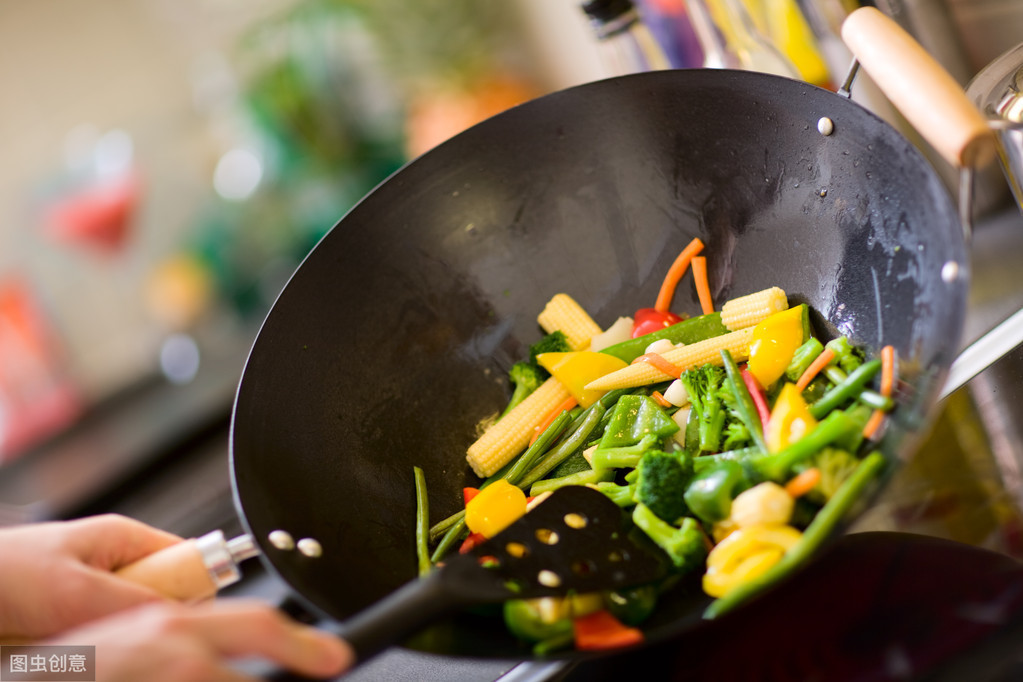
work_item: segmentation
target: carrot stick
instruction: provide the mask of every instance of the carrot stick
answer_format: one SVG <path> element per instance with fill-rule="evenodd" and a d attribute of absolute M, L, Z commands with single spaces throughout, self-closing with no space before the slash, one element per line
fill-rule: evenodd
<path fill-rule="evenodd" d="M 893 389 L 894 381 L 894 348 L 890 345 L 886 345 L 881 350 L 880 354 L 882 362 L 880 386 L 880 393 L 886 397 L 890 397 Z"/>
<path fill-rule="evenodd" d="M 704 244 L 699 238 L 694 238 L 680 253 L 669 269 L 661 285 L 654 308 L 661 312 L 667 312 L 670 307 L 677 285 L 685 273 L 693 257 L 702 251 Z"/>
<path fill-rule="evenodd" d="M 895 357 L 893 345 L 886 345 L 881 350 L 880 354 L 882 363 L 880 385 L 880 393 L 885 397 L 890 397 L 893 390 L 895 369 Z M 862 432 L 865 438 L 871 439 L 880 427 L 885 417 L 885 412 L 876 408 L 872 413 Z"/>
<path fill-rule="evenodd" d="M 797 388 L 801 391 L 805 390 L 811 382 L 830 362 L 834 358 L 835 352 L 831 349 L 826 347 L 813 361 L 799 378 L 796 383 Z"/>
<path fill-rule="evenodd" d="M 710 314 L 714 311 L 707 271 L 706 258 L 702 256 L 697 256 L 692 259 L 692 269 L 695 286 L 701 306 L 703 314 Z"/>
<path fill-rule="evenodd" d="M 821 473 L 819 469 L 815 467 L 805 470 L 793 478 L 785 485 L 785 489 L 793 498 L 797 498 L 807 493 L 815 487 L 821 478 Z"/>
<path fill-rule="evenodd" d="M 882 410 L 875 409 L 866 423 L 862 432 L 863 436 L 868 439 L 872 438 L 884 420 L 885 414 Z"/>
<path fill-rule="evenodd" d="M 646 362 L 653 366 L 662 372 L 676 379 L 680 377 L 683 371 L 681 367 L 670 362 L 665 359 L 660 355 L 656 353 L 649 353 L 638 357 L 629 364 L 634 364 L 638 362 Z"/>
<path fill-rule="evenodd" d="M 528 445 L 533 445 L 537 439 L 551 424 L 562 412 L 570 410 L 576 406 L 577 402 L 576 397 L 569 397 L 550 412 L 538 426 L 534 427 L 534 431 Z"/>
<path fill-rule="evenodd" d="M 668 408 L 675 406 L 667 400 L 659 391 L 653 390 L 650 396 L 659 404 L 663 407 Z"/>

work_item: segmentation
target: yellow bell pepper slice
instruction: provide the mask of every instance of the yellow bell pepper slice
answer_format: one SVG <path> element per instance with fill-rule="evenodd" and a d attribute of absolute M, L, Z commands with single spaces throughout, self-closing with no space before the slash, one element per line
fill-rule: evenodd
<path fill-rule="evenodd" d="M 768 452 L 773 453 L 781 450 L 798 440 L 811 431 L 817 426 L 818 422 L 810 413 L 808 405 L 797 386 L 791 383 L 786 383 L 782 388 L 777 397 L 769 418 L 765 435 Z"/>
<path fill-rule="evenodd" d="M 516 486 L 503 479 L 500 479 L 482 489 L 466 506 L 465 522 L 468 527 L 473 533 L 479 533 L 488 538 L 492 537 L 513 523 L 526 513 L 527 498 L 524 492 Z"/>
<path fill-rule="evenodd" d="M 755 326 L 751 337 L 748 365 L 749 370 L 764 388 L 768 388 L 783 375 L 795 352 L 805 340 L 804 314 L 806 314 L 803 306 L 796 306 L 771 315 Z"/>
<path fill-rule="evenodd" d="M 605 353 L 588 351 L 558 352 L 537 354 L 537 362 L 562 384 L 583 408 L 587 408 L 607 392 L 602 390 L 585 390 L 585 386 L 600 377 L 628 366 L 627 362 L 617 357 Z"/>
<path fill-rule="evenodd" d="M 707 569 L 703 578 L 703 590 L 710 596 L 721 597 L 740 585 L 762 574 L 778 562 L 802 537 L 802 533 L 793 527 L 785 525 L 763 524 L 741 528 L 732 532 L 711 551 L 707 558 Z"/>

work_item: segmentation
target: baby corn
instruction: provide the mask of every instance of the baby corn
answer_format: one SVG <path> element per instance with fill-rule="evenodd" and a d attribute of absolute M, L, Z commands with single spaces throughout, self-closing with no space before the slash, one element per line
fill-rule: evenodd
<path fill-rule="evenodd" d="M 468 448 L 466 459 L 479 478 L 486 478 L 492 475 L 527 447 L 533 431 L 553 410 L 570 396 L 569 391 L 558 381 L 552 377 L 547 380 L 503 417 L 484 432 L 482 436 Z"/>
<path fill-rule="evenodd" d="M 721 350 L 727 348 L 737 363 L 748 359 L 750 342 L 752 338 L 753 328 L 747 328 L 680 347 L 660 354 L 664 360 L 685 370 L 708 363 L 722 366 Z M 597 390 L 604 391 L 621 388 L 628 388 L 642 386 L 667 380 L 671 377 L 647 362 L 637 362 L 626 367 L 596 379 L 585 386 L 585 390 Z"/>
<path fill-rule="evenodd" d="M 585 350 L 589 347 L 591 338 L 602 332 L 601 328 L 579 304 L 567 294 L 559 293 L 552 298 L 538 316 L 537 321 L 547 334 L 558 330 L 564 333 L 573 351 Z"/>
<path fill-rule="evenodd" d="M 789 307 L 786 292 L 777 286 L 727 301 L 721 308 L 721 319 L 724 326 L 732 332 L 754 326 L 773 314 L 785 310 Z"/>

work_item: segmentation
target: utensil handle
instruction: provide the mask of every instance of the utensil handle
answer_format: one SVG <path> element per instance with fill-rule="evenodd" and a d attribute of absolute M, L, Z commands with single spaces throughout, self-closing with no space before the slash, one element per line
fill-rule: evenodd
<path fill-rule="evenodd" d="M 116 571 L 116 575 L 132 582 L 146 586 L 167 597 L 180 601 L 193 602 L 205 600 L 215 595 L 220 588 L 235 582 L 242 576 L 237 563 L 258 553 L 249 536 L 243 536 L 227 541 L 221 531 L 214 531 L 199 538 L 186 540 L 149 555 Z"/>
<path fill-rule="evenodd" d="M 947 161 L 960 168 L 978 168 L 993 160 L 996 150 L 995 135 L 982 114 L 967 97 L 963 89 L 941 65 L 911 36 L 894 21 L 873 7 L 862 7 L 851 13 L 844 21 L 841 32 L 844 42 L 884 94 L 915 128 Z"/>
<path fill-rule="evenodd" d="M 425 626 L 454 610 L 460 604 L 445 590 L 439 571 L 434 571 L 424 576 L 411 581 L 392 593 L 341 623 L 335 632 L 352 646 L 356 653 L 356 660 L 362 662 L 420 630 Z"/>

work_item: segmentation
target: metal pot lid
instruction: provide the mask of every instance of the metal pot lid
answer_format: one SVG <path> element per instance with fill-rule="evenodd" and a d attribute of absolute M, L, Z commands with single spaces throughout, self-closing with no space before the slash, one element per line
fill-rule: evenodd
<path fill-rule="evenodd" d="M 982 70 L 970 83 L 965 93 L 991 120 L 1023 125 L 1023 42 L 1006 52 Z"/>

